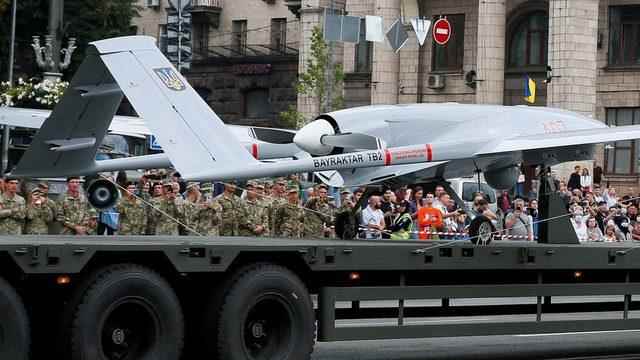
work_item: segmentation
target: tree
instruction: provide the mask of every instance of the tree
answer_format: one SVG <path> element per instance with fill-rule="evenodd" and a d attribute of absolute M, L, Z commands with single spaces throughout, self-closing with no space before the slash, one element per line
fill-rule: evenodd
<path fill-rule="evenodd" d="M 322 30 L 319 26 L 315 26 L 312 33 L 310 49 L 311 51 L 305 72 L 299 75 L 297 90 L 299 94 L 308 95 L 312 95 L 317 99 L 318 105 L 318 113 L 331 111 L 339 109 L 343 107 L 343 101 L 342 86 L 344 78 L 344 72 L 341 64 L 332 64 L 331 57 L 328 44 L 324 41 Z"/>
<path fill-rule="evenodd" d="M 84 57 L 86 48 L 89 42 L 115 36 L 131 35 L 135 32 L 131 24 L 133 18 L 138 16 L 139 9 L 135 0 L 66 0 L 64 6 L 64 24 L 61 36 L 64 40 L 69 37 L 76 37 L 78 49 L 74 53 L 72 65 L 66 70 L 66 74 L 73 74 Z M 16 39 L 16 73 L 29 77 L 39 74 L 40 71 L 35 64 L 33 51 L 30 45 L 32 41 L 32 36 L 47 34 L 49 2 L 40 0 L 19 0 L 17 10 Z M 9 50 L 11 19 L 10 0 L 0 0 L 0 79 L 4 79 L 7 72 L 7 62 Z"/>

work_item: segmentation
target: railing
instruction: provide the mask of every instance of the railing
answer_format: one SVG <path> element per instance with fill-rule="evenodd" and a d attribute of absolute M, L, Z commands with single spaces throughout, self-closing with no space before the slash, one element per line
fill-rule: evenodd
<path fill-rule="evenodd" d="M 191 1 L 191 5 L 192 7 L 213 8 L 218 8 L 222 9 L 223 7 L 223 0 L 193 0 Z"/>

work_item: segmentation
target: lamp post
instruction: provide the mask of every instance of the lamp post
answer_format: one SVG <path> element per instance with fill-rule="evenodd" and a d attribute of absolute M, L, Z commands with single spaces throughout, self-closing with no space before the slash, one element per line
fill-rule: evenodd
<path fill-rule="evenodd" d="M 60 30 L 63 19 L 64 0 L 50 0 L 49 15 L 49 34 L 44 37 L 44 45 L 41 45 L 40 36 L 32 36 L 33 41 L 31 45 L 34 50 L 37 64 L 39 68 L 43 70 L 44 79 L 54 81 L 62 77 L 61 71 L 65 70 L 71 64 L 71 56 L 75 50 L 76 39 L 72 37 L 68 40 L 67 48 L 61 48 Z"/>
<path fill-rule="evenodd" d="M 15 39 L 16 18 L 17 8 L 17 0 L 12 0 L 12 18 L 11 27 L 10 48 L 9 55 L 8 74 L 8 78 L 9 86 L 13 86 L 13 74 Z M 2 156 L 1 161 L 2 169 L 3 173 L 9 171 L 9 166 L 8 156 L 9 146 L 10 128 L 7 124 L 3 126 L 2 141 Z"/>

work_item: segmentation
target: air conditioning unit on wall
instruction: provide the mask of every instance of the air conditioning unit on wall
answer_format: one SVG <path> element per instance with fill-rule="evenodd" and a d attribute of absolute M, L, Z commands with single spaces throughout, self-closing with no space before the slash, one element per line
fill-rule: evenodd
<path fill-rule="evenodd" d="M 145 0 L 145 6 L 149 8 L 156 8 L 160 6 L 160 0 Z"/>
<path fill-rule="evenodd" d="M 429 76 L 428 74 L 427 84 L 428 88 L 435 89 L 443 89 L 445 86 L 445 76 L 441 74 L 430 74 Z"/>

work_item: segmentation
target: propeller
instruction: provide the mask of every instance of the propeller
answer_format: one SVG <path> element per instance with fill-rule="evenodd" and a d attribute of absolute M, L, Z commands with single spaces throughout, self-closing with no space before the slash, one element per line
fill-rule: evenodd
<path fill-rule="evenodd" d="M 321 143 L 325 145 L 350 149 L 375 150 L 382 147 L 378 138 L 370 135 L 359 133 L 340 133 L 342 134 L 328 135 L 323 135 L 321 138 Z"/>

